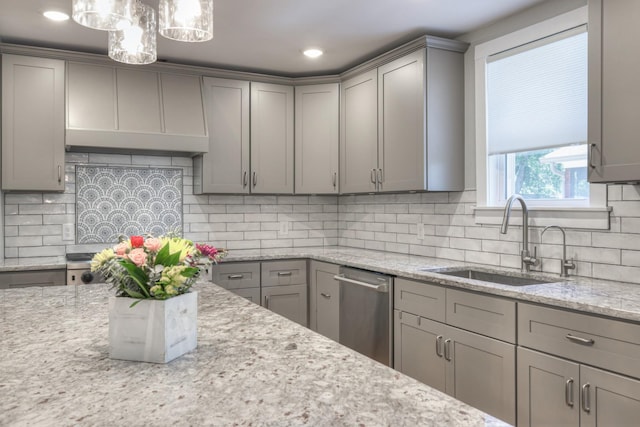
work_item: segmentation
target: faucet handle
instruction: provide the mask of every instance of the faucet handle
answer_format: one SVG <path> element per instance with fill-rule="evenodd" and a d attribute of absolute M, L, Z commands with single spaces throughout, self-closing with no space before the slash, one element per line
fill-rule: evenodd
<path fill-rule="evenodd" d="M 561 260 L 561 276 L 564 277 L 568 277 L 569 275 L 568 271 L 576 268 L 576 265 L 574 261 L 574 258 L 572 258 L 568 260 L 564 259 Z"/>

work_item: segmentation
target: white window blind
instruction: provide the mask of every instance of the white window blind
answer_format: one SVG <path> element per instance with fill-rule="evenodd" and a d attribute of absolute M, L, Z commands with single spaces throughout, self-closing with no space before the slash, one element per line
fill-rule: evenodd
<path fill-rule="evenodd" d="M 488 57 L 487 65 L 487 122 L 488 154 L 512 153 L 586 143 L 587 137 L 587 29 L 583 26 Z"/>

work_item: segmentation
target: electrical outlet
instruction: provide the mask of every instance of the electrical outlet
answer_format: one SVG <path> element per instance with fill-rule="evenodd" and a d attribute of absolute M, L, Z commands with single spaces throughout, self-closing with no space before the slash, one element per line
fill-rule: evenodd
<path fill-rule="evenodd" d="M 422 223 L 418 223 L 417 226 L 417 239 L 422 240 L 423 240 L 425 236 L 424 233 L 424 224 Z"/>
<path fill-rule="evenodd" d="M 68 224 L 63 224 L 62 233 L 62 240 L 65 241 L 74 241 L 75 239 L 74 224 L 66 223 Z"/>
<path fill-rule="evenodd" d="M 287 221 L 281 221 L 279 224 L 279 234 L 282 235 L 288 235 L 289 231 L 289 222 Z"/>

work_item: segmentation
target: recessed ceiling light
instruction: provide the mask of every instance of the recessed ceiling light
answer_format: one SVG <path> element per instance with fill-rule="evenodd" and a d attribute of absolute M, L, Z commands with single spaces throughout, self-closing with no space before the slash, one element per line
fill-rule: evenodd
<path fill-rule="evenodd" d="M 46 11 L 42 14 L 47 18 L 54 21 L 64 21 L 69 19 L 69 15 L 65 13 L 57 11 Z"/>
<path fill-rule="evenodd" d="M 308 49 L 304 51 L 303 52 L 304 55 L 311 58 L 316 58 L 322 55 L 323 53 L 323 51 L 322 50 L 313 48 L 314 49 Z"/>

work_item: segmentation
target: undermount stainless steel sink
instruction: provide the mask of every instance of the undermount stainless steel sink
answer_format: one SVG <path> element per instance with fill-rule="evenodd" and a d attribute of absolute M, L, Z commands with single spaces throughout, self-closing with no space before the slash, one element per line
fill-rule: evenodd
<path fill-rule="evenodd" d="M 460 269 L 458 270 L 434 271 L 435 273 L 452 276 L 493 283 L 515 286 L 521 286 L 551 283 L 554 281 L 544 280 L 523 276 L 502 274 L 498 273 L 472 269 Z"/>

